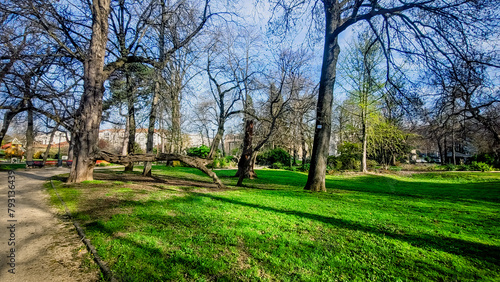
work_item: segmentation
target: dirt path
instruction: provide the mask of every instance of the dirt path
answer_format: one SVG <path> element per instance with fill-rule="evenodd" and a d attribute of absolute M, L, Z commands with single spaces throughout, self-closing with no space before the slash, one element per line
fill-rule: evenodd
<path fill-rule="evenodd" d="M 79 239 L 71 222 L 66 222 L 58 218 L 57 214 L 48 205 L 48 197 L 43 190 L 43 184 L 48 177 L 58 174 L 70 172 L 65 168 L 48 168 L 27 170 L 21 169 L 15 171 L 15 198 L 14 217 L 9 217 L 8 202 L 8 172 L 0 172 L 0 281 L 98 281 L 99 272 L 93 264 Z M 15 246 L 7 244 L 14 242 L 11 238 L 15 239 Z M 15 258 L 15 264 L 9 264 Z M 15 252 L 11 252 L 11 248 L 15 248 Z M 15 275 L 9 272 L 15 271 Z"/>

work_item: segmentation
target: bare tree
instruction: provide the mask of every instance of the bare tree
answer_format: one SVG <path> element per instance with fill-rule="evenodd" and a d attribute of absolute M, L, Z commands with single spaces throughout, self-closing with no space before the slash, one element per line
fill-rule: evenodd
<path fill-rule="evenodd" d="M 149 2 L 144 9 L 135 10 L 140 12 L 132 23 L 136 24 L 135 33 L 126 37 L 127 41 L 126 48 L 116 48 L 119 54 L 108 48 L 108 30 L 111 11 L 116 9 L 109 0 L 96 0 L 98 1 L 75 3 L 71 1 L 55 4 L 50 1 L 28 1 L 20 2 L 8 1 L 7 9 L 11 12 L 24 17 L 30 20 L 38 25 L 47 39 L 59 46 L 61 50 L 61 55 L 78 60 L 83 66 L 83 93 L 81 97 L 79 107 L 75 115 L 74 129 L 72 138 L 74 142 L 74 159 L 68 182 L 79 182 L 93 178 L 94 157 L 99 151 L 97 146 L 99 127 L 101 121 L 102 101 L 104 90 L 104 83 L 115 70 L 128 63 L 135 62 L 141 62 L 153 65 L 164 64 L 166 56 L 158 60 L 152 59 L 141 51 L 140 44 L 146 30 L 145 25 L 150 18 L 156 1 Z M 174 33 L 166 54 L 168 55 L 185 46 L 202 28 L 212 14 L 209 11 L 209 0 L 205 0 L 201 13 L 192 13 L 192 20 L 189 24 L 185 24 L 185 33 Z M 186 7 L 185 3 L 176 5 L 175 9 Z M 119 4 L 125 4 L 125 1 L 118 1 L 118 10 L 122 9 Z M 134 28 L 127 26 L 127 30 Z M 141 2 L 136 5 L 145 5 Z"/>
<path fill-rule="evenodd" d="M 271 138 L 276 133 L 276 129 L 283 125 L 283 119 L 290 110 L 290 104 L 297 99 L 298 93 L 303 87 L 303 83 L 301 75 L 309 57 L 301 51 L 283 48 L 277 55 L 267 77 L 263 89 L 267 92 L 266 99 L 260 103 L 262 111 L 260 114 L 256 111 L 255 113 L 244 113 L 251 117 L 246 119 L 245 124 L 245 136 L 243 142 L 243 152 L 238 164 L 238 170 L 235 176 L 239 177 L 238 186 L 241 186 L 244 178 L 255 178 L 256 174 L 254 170 L 255 161 L 258 153 Z M 253 145 L 254 131 L 258 138 Z M 256 126 L 254 120 L 260 121 Z"/>
<path fill-rule="evenodd" d="M 225 123 L 231 116 L 240 113 L 236 108 L 236 103 L 241 100 L 240 83 L 233 70 L 226 66 L 236 65 L 233 47 L 232 38 L 229 43 L 221 42 L 214 43 L 208 51 L 206 71 L 208 75 L 211 93 L 217 107 L 217 130 L 216 134 L 213 138 L 207 158 L 213 159 L 215 156 L 220 143 L 223 139 Z"/>
<path fill-rule="evenodd" d="M 343 1 L 337 0 L 313 1 L 286 0 L 272 2 L 273 16 L 271 23 L 276 33 L 290 29 L 296 19 L 303 15 L 314 15 L 316 20 L 311 21 L 311 27 L 321 27 L 320 22 L 324 20 L 324 50 L 320 81 L 314 141 L 311 163 L 311 167 L 305 189 L 313 191 L 326 191 L 325 184 L 326 167 L 331 130 L 332 105 L 337 63 L 340 50 L 338 36 L 347 29 L 361 22 L 369 26 L 383 48 L 388 70 L 398 67 L 391 64 L 396 61 L 394 53 L 412 56 L 415 61 L 429 62 L 434 58 L 442 58 L 442 62 L 448 66 L 452 64 L 453 58 L 464 58 L 463 54 L 476 47 L 489 38 L 494 38 L 498 32 L 498 21 L 491 15 L 498 14 L 500 4 L 496 1 L 455 0 L 447 1 L 438 0 L 404 1 L 352 0 Z"/>

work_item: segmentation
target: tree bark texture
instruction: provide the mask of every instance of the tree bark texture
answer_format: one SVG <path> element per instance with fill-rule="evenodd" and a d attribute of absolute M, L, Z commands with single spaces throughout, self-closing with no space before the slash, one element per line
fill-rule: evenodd
<path fill-rule="evenodd" d="M 367 127 L 366 120 L 367 119 L 363 118 L 362 131 L 362 156 L 361 167 L 361 171 L 365 173 L 368 172 L 367 167 Z"/>
<path fill-rule="evenodd" d="M 325 182 L 327 159 L 329 151 L 329 144 L 331 133 L 331 123 L 333 96 L 333 91 L 336 75 L 336 66 L 340 49 L 337 36 L 334 34 L 334 30 L 341 24 L 341 12 L 337 2 L 328 4 L 325 0 L 325 14 L 326 22 L 325 41 L 317 107 L 316 123 L 310 169 L 307 182 L 304 189 L 312 191 L 326 191 Z"/>
<path fill-rule="evenodd" d="M 219 122 L 217 132 L 213 139 L 207 159 L 214 159 L 216 155 L 217 150 L 222 140 L 224 132 L 224 127 L 225 119 L 223 116 L 223 112 L 219 118 Z M 222 146 L 224 146 L 223 143 Z"/>
<path fill-rule="evenodd" d="M 255 160 L 253 147 L 252 146 L 253 132 L 254 124 L 253 120 L 247 120 L 245 126 L 245 134 L 243 144 L 243 150 L 242 155 L 238 163 L 238 170 L 235 176 L 239 178 L 237 186 L 242 186 L 243 180 L 244 178 L 248 178 L 252 179 L 256 177 L 256 173 L 254 172 L 253 165 Z"/>
<path fill-rule="evenodd" d="M 148 131 L 146 147 L 146 154 L 153 154 L 154 142 L 154 133 L 158 104 L 160 91 L 159 86 L 159 76 L 155 83 L 155 88 L 150 111 Z M 152 162 L 148 161 L 144 162 L 143 175 L 145 176 L 150 176 L 151 172 Z"/>
<path fill-rule="evenodd" d="M 0 131 L 0 145 L 3 140 L 9 128 L 10 124 L 14 118 L 20 111 L 16 110 L 9 110 L 4 114 L 2 127 Z"/>
<path fill-rule="evenodd" d="M 26 142 L 26 153 L 25 151 L 26 157 L 26 161 L 33 161 L 34 147 L 33 149 L 34 135 L 34 129 L 33 110 L 31 100 L 29 100 L 28 103 L 28 114 L 27 121 Z"/>
<path fill-rule="evenodd" d="M 136 132 L 135 109 L 135 99 L 133 91 L 133 88 L 129 72 L 127 70 L 126 77 L 128 101 L 128 113 L 127 117 L 128 127 L 128 137 L 127 150 L 127 154 L 134 154 L 134 149 Z M 125 166 L 124 170 L 129 172 L 133 171 L 134 165 L 133 161 Z"/>
<path fill-rule="evenodd" d="M 102 109 L 102 100 L 104 92 L 104 82 L 107 78 L 104 72 L 104 63 L 106 50 L 106 46 L 108 41 L 108 20 L 110 12 L 110 4 L 111 0 L 94 0 L 92 6 L 92 32 L 88 54 L 84 60 L 84 92 L 81 98 L 80 106 L 76 114 L 75 125 L 75 135 L 74 158 L 68 181 L 70 183 L 78 183 L 87 180 L 93 180 L 93 169 L 95 165 L 94 155 L 99 151 L 97 145 Z"/>
<path fill-rule="evenodd" d="M 70 132 L 71 139 L 67 139 L 69 145 L 68 152 L 68 160 L 73 160 L 74 156 L 74 138 L 74 133 L 72 132 Z"/>
<path fill-rule="evenodd" d="M 58 128 L 59 127 L 55 126 L 50 135 L 47 147 L 46 148 L 45 152 L 43 156 L 43 164 L 45 165 L 46 162 L 51 148 L 51 145 L 53 141 L 55 134 Z"/>

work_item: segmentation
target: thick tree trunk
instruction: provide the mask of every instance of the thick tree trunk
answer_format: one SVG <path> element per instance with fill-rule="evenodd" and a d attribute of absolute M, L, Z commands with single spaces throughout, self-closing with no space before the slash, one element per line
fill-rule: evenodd
<path fill-rule="evenodd" d="M 238 181 L 237 186 L 242 186 L 243 180 L 244 178 L 248 178 L 252 179 L 256 177 L 256 174 L 254 170 L 254 163 L 255 159 L 254 154 L 252 143 L 253 135 L 253 129 L 254 125 L 253 120 L 247 120 L 245 126 L 245 134 L 243 142 L 243 150 L 242 155 L 238 163 L 238 170 L 235 177 L 240 177 Z"/>
<path fill-rule="evenodd" d="M 28 101 L 28 118 L 27 122 L 26 141 L 26 151 L 25 153 L 26 157 L 26 161 L 33 161 L 33 157 L 34 151 L 33 147 L 34 137 L 34 131 L 33 110 L 31 102 L 32 101 Z"/>
<path fill-rule="evenodd" d="M 76 114 L 75 125 L 75 135 L 74 158 L 69 176 L 67 181 L 70 183 L 78 183 L 87 180 L 93 180 L 93 171 L 95 164 L 94 156 L 99 151 L 97 146 L 98 140 L 99 129 L 102 113 L 102 100 L 104 92 L 104 82 L 107 78 L 104 72 L 104 62 L 108 37 L 108 20 L 110 12 L 110 0 L 94 0 L 92 8 L 92 32 L 88 55 L 84 61 L 84 92 L 81 98 L 80 106 Z"/>
<path fill-rule="evenodd" d="M 310 170 L 308 175 L 308 179 L 304 189 L 312 191 L 326 191 L 325 182 L 327 160 L 331 133 L 331 124 L 333 95 L 333 91 L 336 75 L 336 66 L 340 49 L 337 36 L 334 31 L 341 22 L 340 17 L 341 11 L 336 0 L 332 5 L 325 2 L 325 10 L 326 26 L 325 41 L 323 59 L 318 97 L 316 123 L 313 148 L 311 158 Z"/>

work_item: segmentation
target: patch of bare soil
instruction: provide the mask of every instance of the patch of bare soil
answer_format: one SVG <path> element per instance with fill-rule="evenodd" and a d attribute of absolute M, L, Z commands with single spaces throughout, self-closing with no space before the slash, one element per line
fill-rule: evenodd
<path fill-rule="evenodd" d="M 43 184 L 47 178 L 57 174 L 67 173 L 68 169 L 58 168 L 45 169 L 15 170 L 15 198 L 14 217 L 8 217 L 7 196 L 8 189 L 7 172 L 0 172 L 0 201 L 1 205 L 0 210 L 0 258 L 0 281 L 99 281 L 99 271 L 78 236 L 71 222 L 62 220 L 48 205 L 48 196 L 43 191 Z M 14 264 L 8 264 L 12 259 L 7 257 L 14 253 Z M 7 228 L 11 224 L 15 224 L 15 230 L 11 231 Z M 10 238 L 14 238 L 15 244 L 10 246 L 8 244 Z M 13 219 L 17 222 L 7 222 Z"/>
<path fill-rule="evenodd" d="M 94 172 L 94 180 L 118 181 L 127 182 L 133 182 L 136 184 L 140 184 L 144 186 L 157 187 L 162 186 L 173 186 L 190 187 L 207 188 L 207 190 L 202 190 L 198 189 L 195 191 L 200 193 L 207 192 L 212 192 L 225 191 L 229 189 L 219 189 L 216 184 L 212 183 L 193 181 L 165 176 L 152 176 L 152 177 L 135 174 L 127 173 L 120 174 L 114 173 L 102 173 Z"/>
<path fill-rule="evenodd" d="M 106 181 L 104 183 L 86 184 L 71 184 L 77 187 L 81 194 L 79 198 L 79 209 L 77 212 L 91 216 L 88 221 L 79 223 L 85 224 L 100 219 L 108 219 L 117 214 L 125 214 L 130 212 L 136 201 L 149 200 L 152 192 L 163 191 L 171 191 L 176 193 L 171 194 L 167 193 L 161 196 L 163 198 L 184 196 L 189 194 L 189 192 L 204 193 L 212 193 L 221 191 L 225 191 L 228 189 L 218 189 L 215 184 L 192 181 L 166 177 L 146 177 L 138 174 L 115 172 L 111 171 L 107 172 L 100 172 L 96 171 L 94 174 L 94 180 Z M 197 187 L 194 191 L 192 187 Z M 63 181 L 66 179 L 59 179 Z"/>

